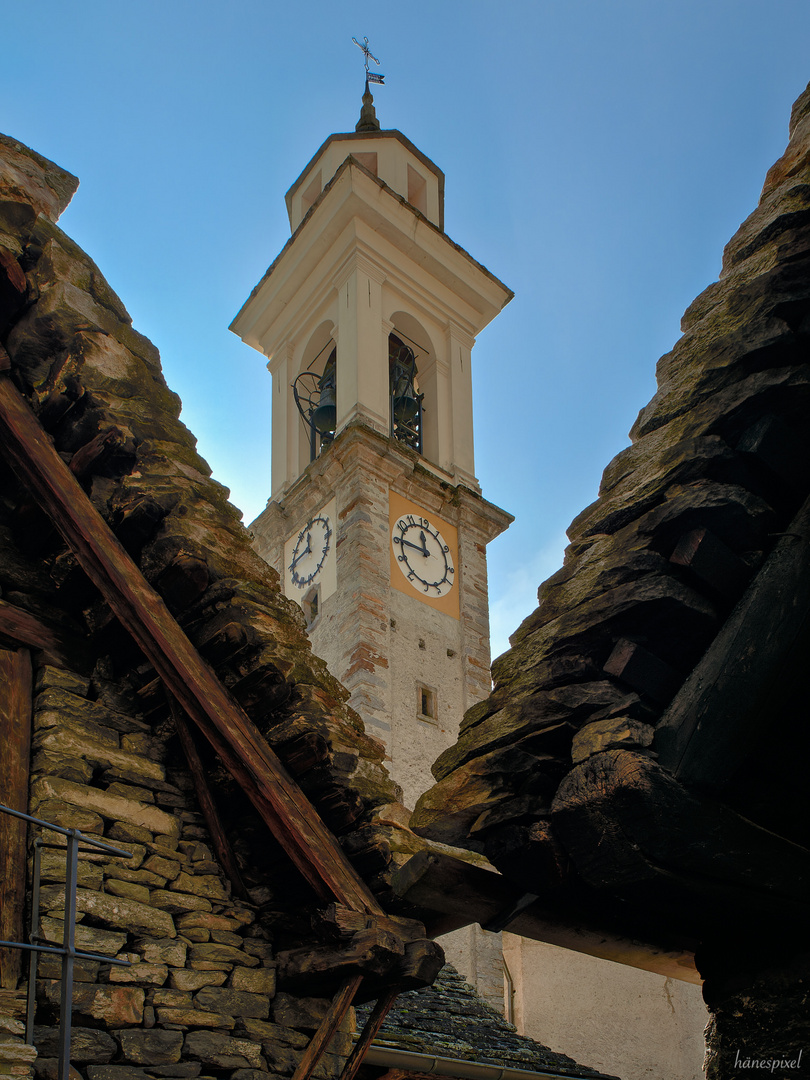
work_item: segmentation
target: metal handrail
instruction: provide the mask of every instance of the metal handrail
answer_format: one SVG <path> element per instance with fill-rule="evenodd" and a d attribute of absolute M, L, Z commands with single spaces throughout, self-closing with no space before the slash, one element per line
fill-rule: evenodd
<path fill-rule="evenodd" d="M 66 854 L 64 934 L 62 946 L 38 944 L 43 940 L 38 933 L 41 864 L 40 847 L 47 846 L 40 837 L 35 840 L 31 908 L 31 929 L 28 943 L 0 940 L 0 947 L 19 949 L 30 952 L 26 1016 L 25 1041 L 32 1046 L 36 997 L 36 982 L 38 953 L 48 953 L 62 955 L 60 1002 L 58 1080 L 68 1080 L 70 1065 L 70 1048 L 72 1025 L 72 1004 L 74 963 L 76 959 L 89 959 L 120 966 L 129 966 L 129 961 L 75 949 L 78 859 L 81 844 L 109 852 L 118 857 L 132 858 L 132 853 L 111 846 L 83 833 L 77 829 L 66 829 L 0 804 L 0 812 L 23 820 L 67 837 Z"/>

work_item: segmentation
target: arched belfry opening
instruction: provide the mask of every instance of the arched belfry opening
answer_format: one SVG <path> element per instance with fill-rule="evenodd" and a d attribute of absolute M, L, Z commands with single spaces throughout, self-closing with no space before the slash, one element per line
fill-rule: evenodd
<path fill-rule="evenodd" d="M 391 318 L 392 328 L 388 336 L 388 348 L 391 436 L 427 458 L 436 461 L 438 457 L 436 375 L 436 358 L 430 337 L 422 325 L 412 315 L 399 311 Z"/>
<path fill-rule="evenodd" d="M 325 321 L 312 335 L 304 351 L 299 371 L 291 385 L 293 398 L 300 417 L 299 432 L 299 459 L 302 464 L 313 461 L 334 440 L 337 417 L 337 349 L 332 334 L 333 324 Z"/>
<path fill-rule="evenodd" d="M 421 455 L 423 447 L 422 430 L 423 401 L 424 395 L 419 390 L 418 372 L 414 349 L 408 345 L 395 333 L 390 333 L 388 341 L 391 435 Z"/>

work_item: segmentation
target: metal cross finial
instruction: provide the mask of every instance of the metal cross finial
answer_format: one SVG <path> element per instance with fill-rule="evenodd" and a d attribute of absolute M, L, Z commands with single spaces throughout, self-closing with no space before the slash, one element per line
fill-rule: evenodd
<path fill-rule="evenodd" d="M 365 72 L 367 82 L 383 84 L 385 75 L 369 72 L 369 59 L 373 60 L 375 64 L 380 65 L 380 60 L 375 57 L 371 52 L 368 45 L 369 39 L 364 36 L 362 45 L 354 36 L 351 41 L 360 48 L 364 55 L 365 63 Z"/>
<path fill-rule="evenodd" d="M 368 45 L 369 41 L 368 37 L 364 37 L 362 45 L 354 36 L 352 39 L 355 45 L 359 47 L 364 54 L 365 62 L 365 69 L 367 76 L 369 71 L 369 59 L 373 60 L 379 67 L 380 61 L 371 53 Z"/>

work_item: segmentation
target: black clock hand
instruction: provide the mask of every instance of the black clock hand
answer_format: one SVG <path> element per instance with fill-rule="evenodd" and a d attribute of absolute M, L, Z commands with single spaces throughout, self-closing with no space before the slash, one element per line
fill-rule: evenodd
<path fill-rule="evenodd" d="M 294 559 L 290 567 L 291 572 L 294 569 L 298 562 L 311 552 L 311 533 L 307 533 L 307 547 L 303 552 Z"/>
<path fill-rule="evenodd" d="M 426 538 L 424 532 L 420 532 L 420 538 L 422 542 L 422 552 L 423 556 L 427 558 L 429 554 L 426 543 Z"/>
<path fill-rule="evenodd" d="M 422 546 L 417 545 L 402 538 L 399 541 L 402 546 L 408 546 L 418 551 L 424 555 L 426 552 L 424 549 L 424 541 Z"/>

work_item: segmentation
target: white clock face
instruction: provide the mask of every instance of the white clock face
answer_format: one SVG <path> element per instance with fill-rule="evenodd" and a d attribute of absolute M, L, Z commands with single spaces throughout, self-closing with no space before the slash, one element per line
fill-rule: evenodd
<path fill-rule="evenodd" d="M 320 515 L 309 520 L 299 534 L 294 545 L 288 570 L 292 584 L 300 589 L 305 589 L 314 582 L 324 566 L 331 551 L 331 540 L 333 533 L 329 518 L 325 515 Z"/>
<path fill-rule="evenodd" d="M 447 595 L 454 586 L 455 570 L 450 549 L 440 531 L 425 518 L 408 514 L 400 516 L 395 522 L 392 531 L 391 541 L 397 565 L 404 577 L 420 595 L 436 598 Z"/>

